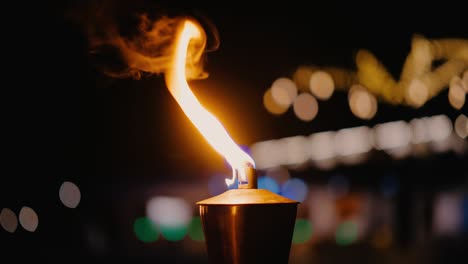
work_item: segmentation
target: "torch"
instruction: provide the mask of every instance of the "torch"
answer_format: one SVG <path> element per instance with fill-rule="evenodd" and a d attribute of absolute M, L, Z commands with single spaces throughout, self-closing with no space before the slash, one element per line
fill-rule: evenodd
<path fill-rule="evenodd" d="M 187 77 L 193 77 L 199 75 L 201 71 L 197 66 L 200 59 L 200 52 L 205 46 L 205 36 L 201 26 L 192 20 L 186 19 L 181 23 L 177 32 L 175 45 L 171 65 L 165 76 L 167 87 L 182 109 L 187 116 L 212 147 L 226 159 L 233 169 L 233 179 L 225 179 L 228 185 L 238 180 L 238 189 L 233 189 L 225 192 L 220 195 L 198 202 L 207 247 L 208 257 L 211 263 L 222 264 L 235 264 L 271 262 L 276 263 L 287 263 L 288 261 L 298 202 L 276 194 L 267 190 L 257 189 L 257 178 L 253 159 L 239 147 L 229 135 L 219 121 L 207 110 L 203 107 L 191 90 L 187 82 Z"/>
<path fill-rule="evenodd" d="M 239 180 L 239 188 L 227 191 L 217 196 L 198 202 L 207 249 L 208 256 L 210 263 L 244 264 L 249 263 L 288 263 L 290 249 L 298 202 L 281 196 L 267 190 L 257 189 L 256 171 L 250 164 L 244 168 L 247 181 Z"/>

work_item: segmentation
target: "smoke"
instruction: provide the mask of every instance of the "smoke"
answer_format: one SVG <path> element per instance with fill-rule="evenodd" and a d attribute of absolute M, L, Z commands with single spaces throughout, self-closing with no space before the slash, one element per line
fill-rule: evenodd
<path fill-rule="evenodd" d="M 145 74 L 163 74 L 168 68 L 178 27 L 183 20 L 190 18 L 197 21 L 192 15 L 183 14 L 180 10 L 173 10 L 156 5 L 147 1 L 122 1 L 96 0 L 78 4 L 70 9 L 70 18 L 82 28 L 89 45 L 89 54 L 98 68 L 111 77 L 140 79 Z M 208 77 L 203 69 L 204 57 L 206 46 L 206 34 L 205 39 L 197 48 L 197 52 L 188 58 L 190 69 L 188 79 L 198 79 Z M 213 42 L 211 50 L 217 49 L 219 42 L 216 28 L 204 17 L 202 28 L 209 27 Z"/>

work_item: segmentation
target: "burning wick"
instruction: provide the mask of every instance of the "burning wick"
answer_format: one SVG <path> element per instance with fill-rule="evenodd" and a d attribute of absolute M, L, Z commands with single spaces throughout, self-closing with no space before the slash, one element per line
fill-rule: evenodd
<path fill-rule="evenodd" d="M 201 72 L 199 62 L 206 43 L 206 37 L 201 26 L 191 20 L 186 19 L 182 22 L 178 28 L 173 56 L 171 62 L 171 66 L 165 76 L 166 85 L 173 96 L 186 115 L 213 148 L 219 153 L 224 156 L 233 169 L 233 175 L 232 179 L 226 179 L 226 185 L 232 185 L 235 181 L 237 177 L 239 181 L 239 188 L 256 188 L 257 186 L 253 159 L 239 147 L 229 135 L 223 126 L 216 117 L 203 107 L 191 90 L 187 82 L 187 72 L 190 78 Z"/>
<path fill-rule="evenodd" d="M 257 178 L 256 171 L 252 164 L 248 164 L 240 171 L 236 171 L 233 173 L 243 173 L 243 175 L 239 175 L 237 178 L 239 179 L 238 186 L 239 189 L 257 189 Z"/>

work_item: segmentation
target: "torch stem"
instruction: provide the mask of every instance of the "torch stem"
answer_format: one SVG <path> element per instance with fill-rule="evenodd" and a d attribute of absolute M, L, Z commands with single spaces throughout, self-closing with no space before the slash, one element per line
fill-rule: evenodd
<path fill-rule="evenodd" d="M 257 176 L 255 168 L 250 163 L 243 168 L 244 170 L 243 172 L 245 176 L 245 180 L 242 180 L 240 176 L 239 178 L 239 183 L 238 188 L 241 189 L 257 189 Z"/>

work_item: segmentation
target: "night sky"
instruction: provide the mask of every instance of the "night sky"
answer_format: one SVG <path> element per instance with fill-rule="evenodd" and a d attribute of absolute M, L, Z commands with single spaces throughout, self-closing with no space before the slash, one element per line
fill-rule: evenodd
<path fill-rule="evenodd" d="M 81 225 L 86 215 L 97 213 L 104 219 L 113 213 L 111 208 L 98 209 L 100 204 L 116 201 L 129 189 L 148 183 L 185 180 L 190 183 L 207 177 L 210 172 L 222 170 L 225 165 L 223 159 L 209 147 L 185 116 L 166 88 L 162 75 L 144 76 L 141 80 L 111 78 L 102 72 L 89 52 L 87 39 L 80 26 L 70 18 L 80 13 L 85 4 L 80 1 L 64 1 L 53 6 L 53 17 L 43 16 L 38 12 L 26 21 L 30 29 L 15 24 L 7 44 L 7 71 L 3 78 L 7 104 L 4 123 L 4 168 L 0 190 L 0 206 L 18 209 L 25 203 L 41 212 L 40 227 L 51 231 L 39 233 L 34 237 L 24 232 L 6 240 L 12 248 L 20 250 L 26 248 L 39 255 L 49 251 L 59 251 L 66 255 L 80 254 L 82 247 Z M 461 3 L 439 2 L 432 4 L 425 2 L 412 7 L 389 1 L 364 4 L 313 1 L 302 4 L 292 1 L 273 3 L 268 1 L 261 7 L 253 7 L 252 3 L 228 2 L 215 3 L 172 1 L 132 1 L 132 6 L 116 0 L 118 8 L 109 8 L 109 15 L 117 9 L 116 18 L 125 22 L 133 11 L 150 10 L 170 14 L 191 15 L 211 22 L 219 33 L 220 47 L 206 55 L 206 69 L 211 77 L 193 83 L 194 91 L 201 101 L 222 122 L 238 144 L 249 145 L 259 141 L 350 127 L 443 114 L 453 119 L 467 108 L 458 111 L 449 106 L 446 90 L 419 109 L 380 103 L 378 112 L 374 119 L 367 121 L 358 119 L 349 111 L 346 93 L 336 92 L 329 101 L 320 102 L 318 117 L 309 123 L 298 120 L 291 111 L 281 116 L 272 116 L 263 107 L 262 96 L 276 78 L 290 75 L 300 65 L 336 66 L 355 69 L 354 60 L 357 49 L 365 48 L 375 54 L 394 76 L 398 77 L 405 58 L 409 51 L 412 35 L 418 33 L 430 38 L 468 38 L 467 14 Z M 83 194 L 82 206 L 75 211 L 63 210 L 57 191 L 64 179 L 78 183 Z M 453 162 L 450 158 L 439 166 L 441 170 Z"/>

